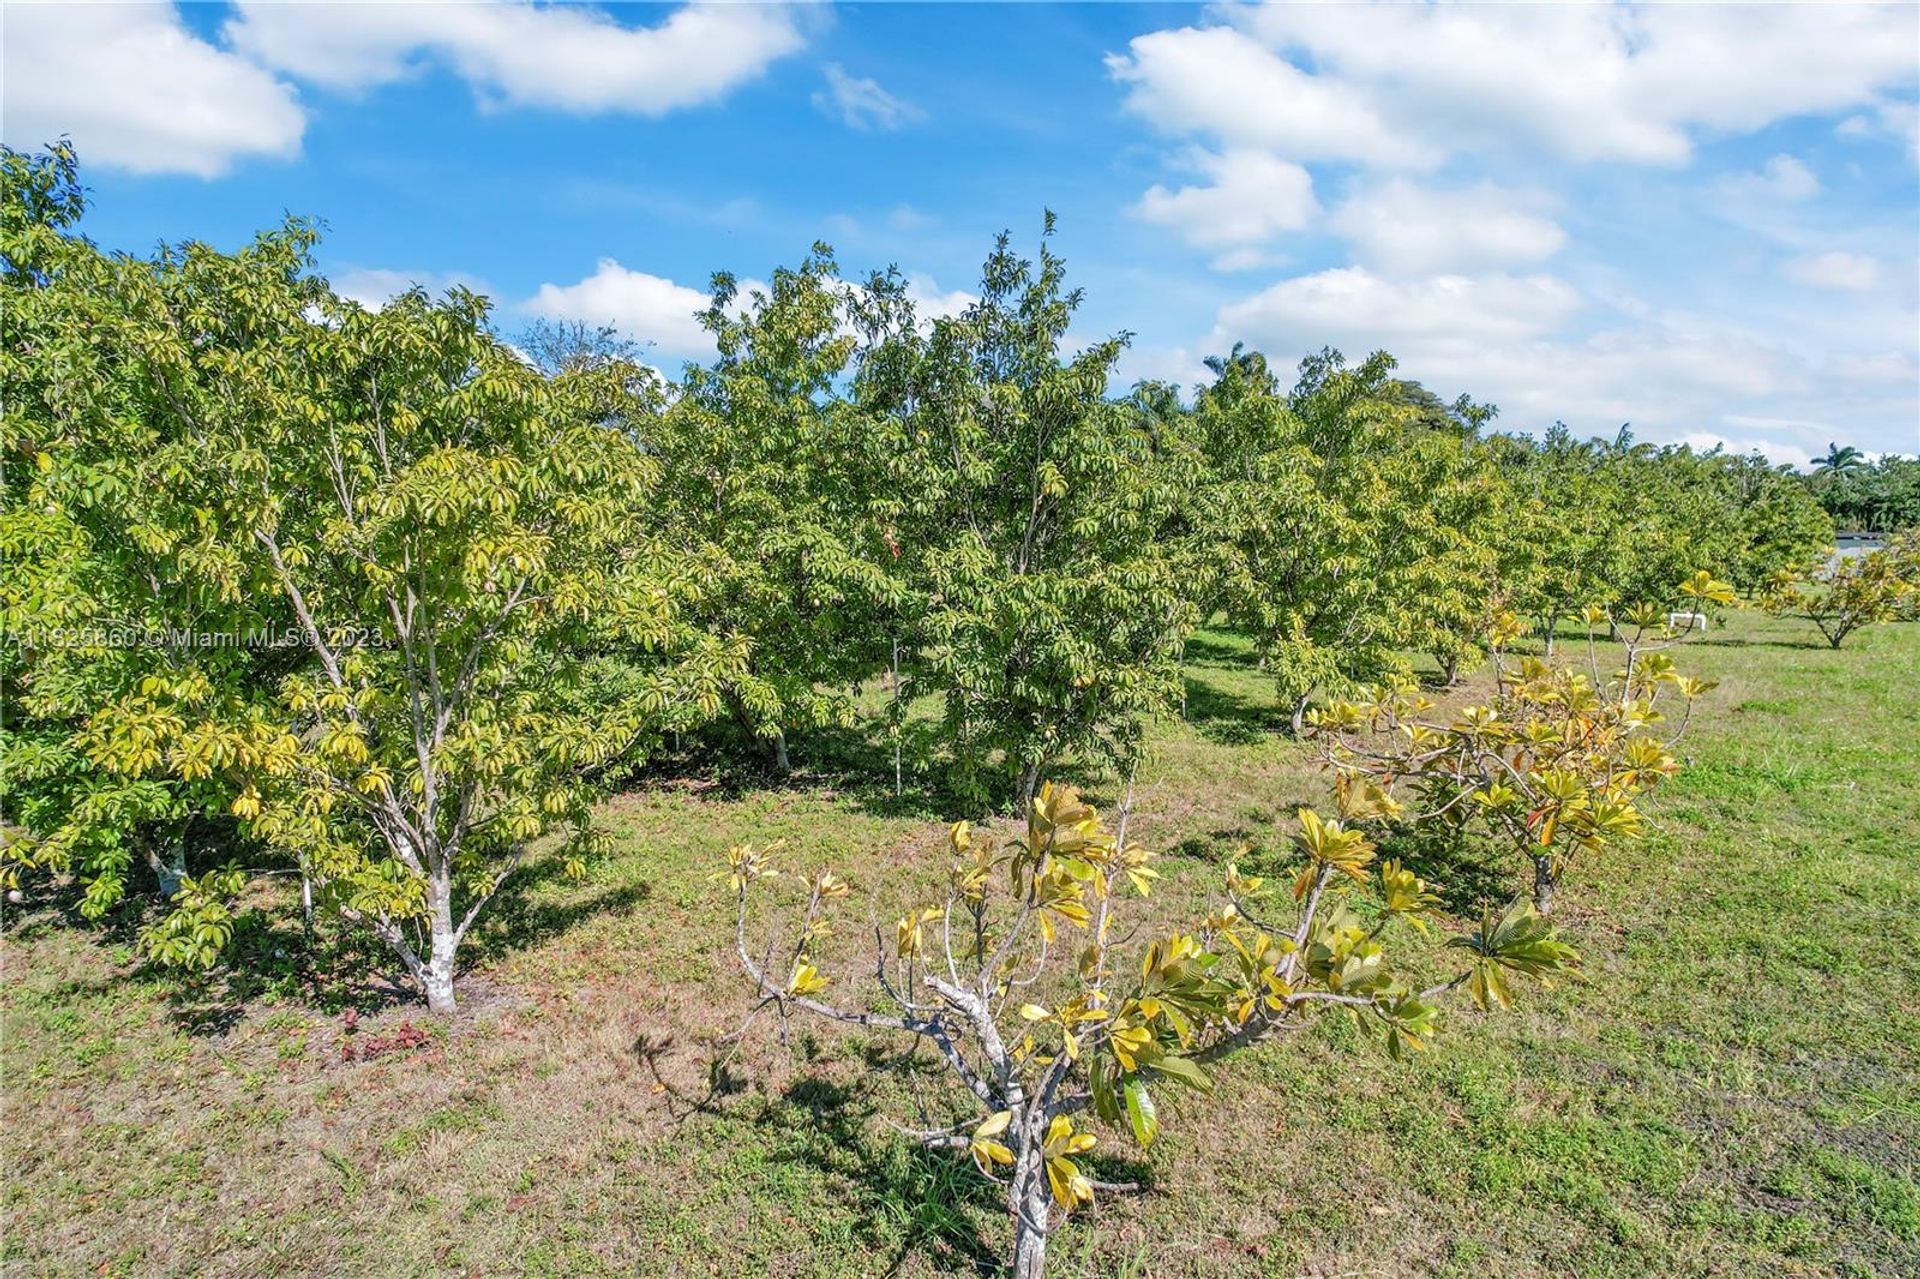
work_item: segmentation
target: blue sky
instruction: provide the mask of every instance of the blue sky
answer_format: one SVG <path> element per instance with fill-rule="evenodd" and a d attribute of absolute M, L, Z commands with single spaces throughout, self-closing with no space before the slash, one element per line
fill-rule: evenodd
<path fill-rule="evenodd" d="M 825 238 L 849 274 L 897 263 L 932 309 L 961 306 L 994 231 L 1034 248 L 1044 207 L 1059 214 L 1058 249 L 1088 296 L 1075 335 L 1134 332 L 1125 374 L 1197 382 L 1203 357 L 1244 339 L 1284 364 L 1321 345 L 1394 351 L 1411 377 L 1500 404 L 1503 426 L 1537 431 L 1559 417 L 1582 431 L 1729 445 L 1799 462 L 1835 439 L 1878 451 L 1920 452 L 1920 171 L 1916 158 L 1920 7 L 1632 7 L 845 5 L 832 6 L 174 5 L 6 6 L 4 137 L 17 147 L 73 136 L 96 200 L 87 230 L 107 246 L 135 249 L 192 236 L 228 246 L 289 212 L 325 221 L 322 265 L 339 289 L 374 302 L 408 283 L 468 283 L 492 295 L 509 334 L 539 315 L 617 322 L 668 366 L 705 353 L 690 314 L 714 269 L 755 280 Z"/>

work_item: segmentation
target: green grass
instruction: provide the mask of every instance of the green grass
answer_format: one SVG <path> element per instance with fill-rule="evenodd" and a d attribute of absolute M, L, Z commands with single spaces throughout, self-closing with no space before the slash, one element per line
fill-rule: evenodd
<path fill-rule="evenodd" d="M 885 1039 L 795 1022 L 783 1044 L 767 1019 L 717 1068 L 711 1040 L 736 1027 L 750 1000 L 729 956 L 727 911 L 706 876 L 729 841 L 789 837 L 803 865 L 836 864 L 889 920 L 924 882 L 947 812 L 925 791 L 895 802 L 859 743 L 795 743 L 797 762 L 822 774 L 784 787 L 662 785 L 607 806 L 616 851 L 577 886 L 538 865 L 480 934 L 462 1013 L 419 1053 L 344 1063 L 337 1001 L 373 993 L 268 974 L 189 996 L 135 966 L 125 937 L 70 928 L 49 905 L 8 921 L 0 996 L 6 1274 L 973 1275 L 990 1268 L 1007 1235 L 994 1194 L 952 1159 L 920 1153 L 885 1124 L 943 1086 L 937 1071 Z M 1685 668 L 1722 680 L 1682 747 L 1687 769 L 1652 803 L 1653 833 L 1571 872 L 1560 922 L 1586 956 L 1589 980 L 1546 993 L 1530 986 L 1511 1014 L 1454 1014 L 1430 1053 L 1396 1065 L 1339 1020 L 1236 1060 L 1216 1096 L 1170 1098 L 1159 1144 L 1144 1158 L 1111 1138 L 1111 1163 L 1157 1187 L 1057 1236 L 1058 1275 L 1908 1275 L 1920 1266 L 1920 626 L 1876 628 L 1833 653 L 1793 624 L 1746 616 L 1683 653 Z M 1202 899 L 1228 857 L 1275 865 L 1291 808 L 1325 797 L 1325 780 L 1280 729 L 1266 683 L 1234 637 L 1209 633 L 1198 644 L 1186 720 L 1162 729 L 1137 797 L 1139 835 L 1168 855 L 1154 914 L 1176 913 Z M 1519 881 L 1516 867 L 1463 864 L 1450 870 L 1456 909 Z M 362 1016 L 360 1034 L 387 1034 L 420 1009 L 400 1005 Z M 284 927 L 260 944 L 297 947 Z"/>

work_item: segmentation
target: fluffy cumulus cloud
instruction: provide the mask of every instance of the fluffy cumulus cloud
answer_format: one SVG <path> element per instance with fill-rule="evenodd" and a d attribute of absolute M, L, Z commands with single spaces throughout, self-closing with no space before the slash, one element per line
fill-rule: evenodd
<path fill-rule="evenodd" d="M 1502 425 L 1534 432 L 1562 419 L 1584 432 L 1607 432 L 1630 421 L 1648 438 L 1674 440 L 1705 431 L 1733 446 L 1787 458 L 1832 436 L 1871 439 L 1893 422 L 1913 423 L 1920 412 L 1913 360 L 1897 353 L 1827 356 L 1809 353 L 1794 340 L 1654 308 L 1606 306 L 1548 275 L 1441 276 L 1411 281 L 1387 280 L 1357 267 L 1287 279 L 1221 310 L 1207 349 L 1224 349 L 1235 339 L 1272 352 L 1302 352 L 1330 343 L 1355 357 L 1384 346 L 1399 360 L 1402 372 L 1448 395 L 1464 389 L 1501 406 Z M 1913 447 L 1896 438 L 1883 447 Z"/>
<path fill-rule="evenodd" d="M 813 95 L 814 106 L 858 131 L 894 131 L 924 119 L 926 114 L 916 106 L 891 94 L 873 79 L 852 76 L 838 63 L 828 65 L 825 70 L 826 87 Z"/>
<path fill-rule="evenodd" d="M 1821 186 L 1817 177 L 1803 161 L 1793 155 L 1781 154 L 1771 158 L 1757 172 L 1734 174 L 1720 182 L 1720 193 L 1725 198 L 1737 201 L 1799 202 L 1810 199 L 1819 193 Z"/>
<path fill-rule="evenodd" d="M 1526 341 L 1551 331 L 1581 308 L 1580 295 L 1565 283 L 1549 275 L 1445 275 L 1410 281 L 1395 281 L 1358 267 L 1334 269 L 1284 280 L 1220 311 L 1221 338 L 1239 337 L 1273 351 L 1304 352 L 1329 343 L 1360 355 L 1382 345 L 1398 352 L 1406 342 L 1458 344 L 1464 348 L 1483 343 Z"/>
<path fill-rule="evenodd" d="M 1390 126 L 1378 113 L 1363 88 L 1305 72 L 1246 34 L 1223 26 L 1155 32 L 1132 40 L 1127 54 L 1109 57 L 1107 67 L 1114 78 L 1127 87 L 1126 108 L 1168 133 L 1202 133 L 1236 146 L 1265 148 L 1294 159 L 1331 160 L 1424 167 L 1438 162 L 1442 152 Z"/>
<path fill-rule="evenodd" d="M 7 144 L 33 150 L 63 135 L 71 137 L 86 162 L 142 173 L 184 173 L 206 178 L 219 177 L 247 158 L 291 158 L 299 153 L 306 120 L 292 88 L 256 64 L 193 35 L 170 4 L 12 4 L 5 13 L 3 120 Z"/>
<path fill-rule="evenodd" d="M 587 6 L 472 3 L 344 5 L 243 1 L 224 32 L 234 49 L 307 82 L 334 90 L 359 91 L 409 77 L 429 65 L 445 66 L 468 81 L 483 104 L 557 108 L 578 113 L 617 111 L 653 116 L 715 100 L 805 44 L 796 10 L 774 5 L 687 5 L 652 27 L 631 27 Z"/>
<path fill-rule="evenodd" d="M 444 66 L 469 82 L 482 105 L 547 107 L 581 113 L 620 112 L 654 116 L 718 99 L 805 44 L 804 11 L 772 5 L 688 5 L 651 27 L 630 27 L 593 8 L 512 3 L 378 4 L 258 3 L 242 0 L 214 43 L 189 30 L 173 3 L 8 5 L 4 49 L 4 134 L 7 144 L 31 149 L 64 135 L 73 138 L 86 162 L 141 173 L 183 173 L 214 179 L 247 159 L 297 157 L 308 117 L 292 80 L 324 90 L 358 92 L 411 76 L 431 65 Z"/>
<path fill-rule="evenodd" d="M 1357 257 L 1364 264 L 1396 274 L 1475 271 L 1533 264 L 1549 259 L 1565 245 L 1568 237 L 1556 221 L 1539 211 L 1550 202 L 1538 193 L 1509 191 L 1487 181 L 1451 190 L 1425 187 L 1398 177 L 1356 189 L 1333 215 L 1332 226 L 1352 243 Z"/>
<path fill-rule="evenodd" d="M 1572 160 L 1675 164 L 1689 160 L 1698 136 L 1750 132 L 1793 116 L 1840 112 L 1913 84 L 1920 15 L 1911 5 L 1820 5 L 1472 6 L 1378 4 L 1369 7 L 1272 5 L 1233 13 L 1241 28 L 1259 47 L 1315 68 L 1299 72 L 1320 94 L 1336 94 L 1363 107 L 1367 127 L 1414 151 L 1505 145 L 1544 150 Z M 1160 75 L 1135 86 L 1139 109 L 1151 110 L 1153 96 L 1173 95 L 1184 68 L 1162 59 Z M 1230 128 L 1211 110 L 1185 127 Z"/>
<path fill-rule="evenodd" d="M 961 289 L 941 290 L 932 277 L 918 273 L 909 273 L 906 278 L 906 294 L 914 309 L 916 319 L 923 322 L 934 319 L 956 317 L 980 300 L 978 295 Z"/>
<path fill-rule="evenodd" d="M 1149 189 L 1132 211 L 1144 221 L 1172 227 L 1191 243 L 1205 247 L 1224 249 L 1263 243 L 1281 232 L 1303 228 L 1318 211 L 1310 175 L 1300 166 L 1258 151 L 1236 150 L 1218 154 L 1197 149 L 1189 161 L 1209 179 L 1206 185 L 1184 186 L 1175 191 L 1158 184 Z"/>
<path fill-rule="evenodd" d="M 655 275 L 626 268 L 612 258 L 602 258 L 592 274 L 571 285 L 544 283 L 521 309 L 543 319 L 615 326 L 622 336 L 647 345 L 657 355 L 678 358 L 701 358 L 713 354 L 713 339 L 695 317 L 711 305 L 708 294 Z"/>

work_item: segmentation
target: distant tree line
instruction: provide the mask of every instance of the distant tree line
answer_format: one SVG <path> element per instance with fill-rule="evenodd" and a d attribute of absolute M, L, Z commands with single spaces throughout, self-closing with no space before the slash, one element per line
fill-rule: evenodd
<path fill-rule="evenodd" d="M 1833 444 L 1823 456 L 1809 460 L 1812 469 L 1806 481 L 1814 496 L 1839 529 L 1888 533 L 1920 525 L 1920 458 L 1888 454 L 1872 461 L 1856 447 Z"/>

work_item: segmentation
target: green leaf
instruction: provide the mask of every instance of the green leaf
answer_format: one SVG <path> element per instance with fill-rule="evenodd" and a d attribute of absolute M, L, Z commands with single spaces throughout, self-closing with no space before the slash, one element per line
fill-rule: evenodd
<path fill-rule="evenodd" d="M 1137 1075 L 1130 1075 L 1124 1080 L 1123 1089 L 1128 1120 L 1137 1142 L 1143 1147 L 1150 1146 L 1157 1135 L 1159 1128 L 1155 1104 L 1143 1080 Z"/>
<path fill-rule="evenodd" d="M 1214 1081 L 1189 1058 L 1168 1053 L 1153 1062 L 1152 1069 L 1157 1072 L 1198 1091 L 1211 1094 L 1214 1090 Z"/>

